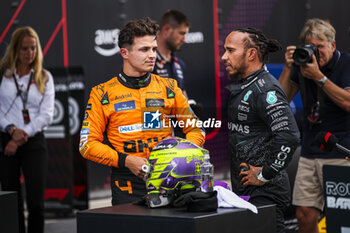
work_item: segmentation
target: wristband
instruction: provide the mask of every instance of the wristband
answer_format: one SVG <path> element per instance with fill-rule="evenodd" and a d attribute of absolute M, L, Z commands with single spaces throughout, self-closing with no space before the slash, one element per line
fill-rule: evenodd
<path fill-rule="evenodd" d="M 265 179 L 262 174 L 262 169 L 258 171 L 260 172 L 257 173 L 257 179 L 265 183 L 269 182 L 269 180 Z"/>
<path fill-rule="evenodd" d="M 125 162 L 126 158 L 128 155 L 124 153 L 119 152 L 117 151 L 119 159 L 118 157 L 118 167 L 125 167 Z"/>

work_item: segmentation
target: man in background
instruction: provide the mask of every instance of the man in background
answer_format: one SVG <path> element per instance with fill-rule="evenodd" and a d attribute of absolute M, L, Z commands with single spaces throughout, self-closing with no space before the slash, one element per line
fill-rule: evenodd
<path fill-rule="evenodd" d="M 285 65 L 279 80 L 287 95 L 290 102 L 300 89 L 303 101 L 304 114 L 302 144 L 302 148 L 295 181 L 292 202 L 296 207 L 296 214 L 298 221 L 299 229 L 299 233 L 313 233 L 318 232 L 318 219 L 324 207 L 323 180 L 323 174 L 322 169 L 323 165 L 335 165 L 350 166 L 350 162 L 344 159 L 345 156 L 336 151 L 328 152 L 323 151 L 313 143 L 316 136 L 319 132 L 323 131 L 332 132 L 339 140 L 338 144 L 350 149 L 350 55 L 346 53 L 342 53 L 336 49 L 335 36 L 335 30 L 329 22 L 321 19 L 314 18 L 307 21 L 304 26 L 300 34 L 300 39 L 303 44 L 313 44 L 316 50 L 312 55 L 312 59 L 304 64 L 294 65 L 295 61 L 293 55 L 297 47 L 293 45 L 287 47 L 285 55 Z"/>
<path fill-rule="evenodd" d="M 157 54 L 155 66 L 153 73 L 163 77 L 173 78 L 177 81 L 179 86 L 186 98 L 188 98 L 185 88 L 185 77 L 186 67 L 184 62 L 179 58 L 175 56 L 175 52 L 180 50 L 181 46 L 185 43 L 185 36 L 189 31 L 190 23 L 185 15 L 179 11 L 175 10 L 168 10 L 162 17 L 160 24 L 160 31 L 157 38 Z"/>

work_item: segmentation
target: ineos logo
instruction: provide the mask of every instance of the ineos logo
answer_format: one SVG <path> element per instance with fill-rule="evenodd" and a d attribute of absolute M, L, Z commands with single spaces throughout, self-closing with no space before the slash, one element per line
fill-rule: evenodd
<path fill-rule="evenodd" d="M 109 29 L 105 30 L 99 29 L 95 31 L 95 45 L 96 43 L 95 49 L 100 55 L 105 56 L 112 56 L 118 53 L 120 50 L 118 46 L 118 38 L 120 30 L 121 29 Z M 109 46 L 111 45 L 114 47 L 107 49 L 108 48 L 103 48 L 100 46 Z"/>

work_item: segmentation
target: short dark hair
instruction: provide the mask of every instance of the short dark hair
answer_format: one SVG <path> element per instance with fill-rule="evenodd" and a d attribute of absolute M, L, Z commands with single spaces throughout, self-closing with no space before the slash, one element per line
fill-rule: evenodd
<path fill-rule="evenodd" d="M 245 28 L 236 29 L 233 31 L 238 31 L 240 32 L 249 34 L 247 38 L 244 39 L 244 43 L 245 49 L 246 50 L 249 48 L 256 48 L 258 52 L 258 56 L 261 62 L 267 62 L 268 60 L 268 54 L 271 52 L 275 52 L 282 49 L 282 47 L 278 41 L 276 40 L 267 38 L 263 33 L 263 32 L 257 29 L 249 27 Z"/>
<path fill-rule="evenodd" d="M 159 25 L 154 21 L 153 21 L 148 17 L 144 18 L 146 19 L 133 20 L 128 22 L 120 32 L 118 38 L 118 44 L 119 48 L 121 48 L 132 45 L 135 37 L 141 37 L 149 35 L 154 36 L 156 37 L 158 33 L 159 29 Z"/>
<path fill-rule="evenodd" d="M 176 28 L 183 24 L 184 24 L 189 27 L 190 26 L 190 22 L 188 20 L 186 15 L 181 12 L 177 10 L 168 10 L 168 11 L 164 13 L 161 20 L 160 26 L 161 30 L 164 26 L 164 25 L 169 24 L 173 27 L 171 28 Z"/>

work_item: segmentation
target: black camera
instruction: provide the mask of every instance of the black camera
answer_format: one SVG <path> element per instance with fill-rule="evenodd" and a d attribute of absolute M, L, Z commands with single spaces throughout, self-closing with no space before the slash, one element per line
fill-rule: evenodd
<path fill-rule="evenodd" d="M 294 64 L 299 66 L 307 63 L 311 63 L 312 61 L 312 55 L 315 54 L 315 56 L 318 63 L 319 59 L 319 55 L 318 50 L 316 46 L 312 44 L 305 44 L 303 45 L 297 46 L 293 54 Z"/>

